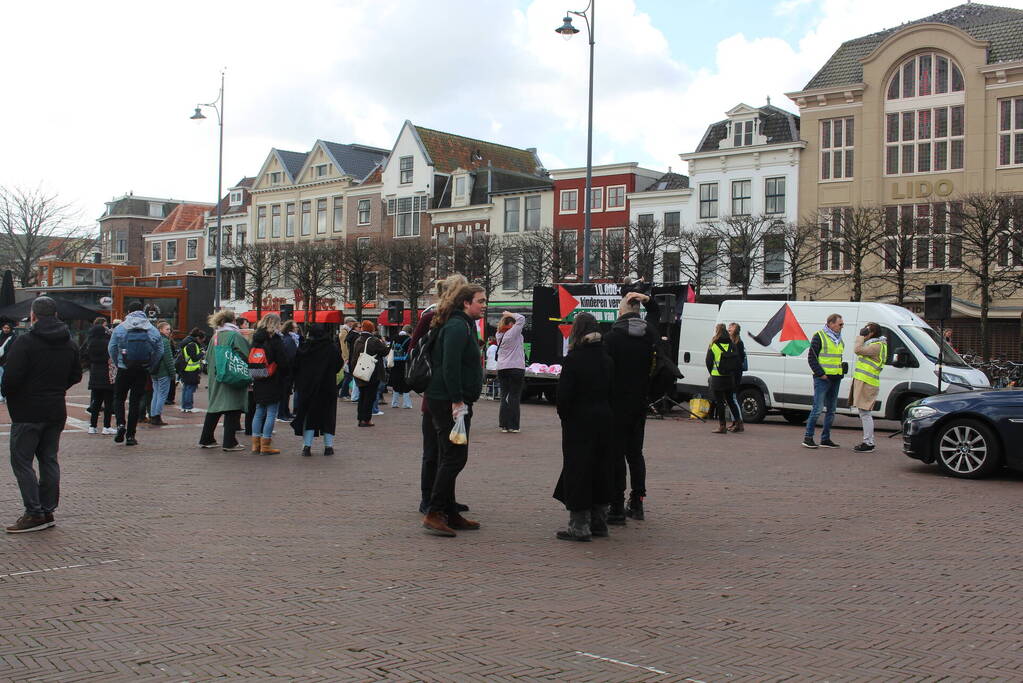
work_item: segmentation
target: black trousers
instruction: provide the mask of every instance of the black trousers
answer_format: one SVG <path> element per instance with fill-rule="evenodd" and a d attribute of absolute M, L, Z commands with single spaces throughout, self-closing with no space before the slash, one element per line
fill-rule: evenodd
<path fill-rule="evenodd" d="M 33 423 L 15 423 L 11 424 L 10 445 L 11 453 L 10 462 L 22 496 L 26 514 L 37 516 L 53 512 L 57 507 L 59 500 L 60 471 L 57 457 L 59 448 L 60 436 L 65 424 L 63 420 L 59 422 Z M 32 463 L 37 458 L 39 462 L 39 475 L 38 480 Z"/>
<path fill-rule="evenodd" d="M 518 430 L 520 426 L 520 404 L 524 381 L 525 369 L 505 369 L 497 371 L 502 394 L 499 412 L 499 428 Z"/>
<path fill-rule="evenodd" d="M 363 422 L 368 422 L 372 420 L 373 412 L 373 405 L 376 400 L 379 384 L 379 380 L 373 380 L 362 386 L 359 387 L 359 396 L 357 414 L 358 421 Z"/>
<path fill-rule="evenodd" d="M 176 400 L 176 393 L 177 379 L 176 375 L 172 374 L 170 378 L 170 384 L 168 394 L 165 403 L 174 403 Z"/>
<path fill-rule="evenodd" d="M 455 513 L 454 505 L 456 500 L 455 488 L 457 476 L 465 467 L 468 457 L 468 444 L 456 445 L 450 441 L 449 434 L 454 424 L 452 413 L 452 403 L 447 401 L 427 399 L 428 404 L 436 435 L 438 451 L 437 469 L 430 498 L 429 512 Z M 465 418 L 466 431 L 468 435 L 473 409 L 468 405 L 468 412 Z"/>
<path fill-rule="evenodd" d="M 224 416 L 224 422 L 222 446 L 226 448 L 232 447 L 238 444 L 236 433 L 240 428 L 241 416 L 241 410 L 235 410 L 218 413 L 206 413 L 199 444 L 210 444 L 215 442 L 215 430 L 221 416 Z"/>
<path fill-rule="evenodd" d="M 631 490 L 634 495 L 646 496 L 645 480 L 646 472 L 643 450 L 646 417 L 645 413 L 620 415 L 615 413 L 613 429 L 613 467 L 615 500 L 621 500 L 626 489 L 626 464 L 631 481 Z"/>
<path fill-rule="evenodd" d="M 421 471 L 421 482 L 422 500 L 428 503 L 431 497 L 434 483 L 436 479 L 438 456 L 438 436 L 430 413 L 423 411 L 421 424 L 423 447 Z"/>
<path fill-rule="evenodd" d="M 100 414 L 102 411 L 103 417 L 103 427 L 108 429 L 111 425 L 111 421 L 114 405 L 114 388 L 109 389 L 93 389 L 90 393 L 91 398 L 88 410 L 90 414 L 90 427 L 97 427 Z"/>
<path fill-rule="evenodd" d="M 127 436 L 133 437 L 136 433 L 140 407 L 144 399 L 149 372 L 147 368 L 119 368 L 116 374 L 114 396 L 114 403 L 116 419 L 118 427 L 125 426 Z M 125 402 L 126 398 L 128 402 L 127 421 L 125 417 Z"/>
<path fill-rule="evenodd" d="M 244 432 L 246 436 L 252 436 L 252 427 L 256 405 L 253 392 L 251 390 L 247 392 L 247 405 L 245 413 L 244 426 Z"/>

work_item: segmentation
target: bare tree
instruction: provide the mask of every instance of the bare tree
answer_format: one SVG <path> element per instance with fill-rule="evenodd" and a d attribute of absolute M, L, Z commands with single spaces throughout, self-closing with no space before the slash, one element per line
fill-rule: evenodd
<path fill-rule="evenodd" d="M 930 218 L 917 230 L 913 213 L 914 209 L 912 205 L 885 207 L 885 220 L 883 237 L 875 239 L 875 253 L 881 265 L 873 275 L 873 279 L 887 289 L 880 295 L 894 297 L 896 305 L 904 305 L 907 295 L 917 289 L 923 270 L 930 269 Z M 921 248 L 923 253 L 919 259 L 914 259 Z"/>
<path fill-rule="evenodd" d="M 853 301 L 861 301 L 866 287 L 874 275 L 871 269 L 871 260 L 876 253 L 876 246 L 884 230 L 884 209 L 876 206 L 858 206 L 826 209 L 822 211 L 819 221 L 820 233 L 820 246 L 819 259 L 822 280 L 834 286 L 851 286 Z"/>
<path fill-rule="evenodd" d="M 757 276 L 763 269 L 764 239 L 775 227 L 776 219 L 767 215 L 731 215 L 709 225 L 708 230 L 728 252 L 729 284 L 739 288 L 742 299 L 746 299 Z"/>
<path fill-rule="evenodd" d="M 377 246 L 377 259 L 390 269 L 390 283 L 389 290 L 400 293 L 402 297 L 408 300 L 411 311 L 411 320 L 414 325 L 418 320 L 418 308 L 430 286 L 434 261 L 434 251 L 430 244 L 418 238 L 395 239 Z"/>
<path fill-rule="evenodd" d="M 306 313 L 306 324 L 315 322 L 315 315 L 321 297 L 334 291 L 336 284 L 336 275 L 333 250 L 329 243 L 318 241 L 302 241 L 290 243 L 282 249 L 288 275 L 296 290 L 301 293 Z"/>
<path fill-rule="evenodd" d="M 0 269 L 11 269 L 22 287 L 33 286 L 36 280 L 36 268 L 40 258 L 51 254 L 65 258 L 72 255 L 82 257 L 78 252 L 83 242 L 90 240 L 88 246 L 92 246 L 94 239 L 86 237 L 86 229 L 76 225 L 76 215 L 71 204 L 64 202 L 55 194 L 48 193 L 41 189 L 7 188 L 0 187 Z"/>
<path fill-rule="evenodd" d="M 680 281 L 691 283 L 696 294 L 700 293 L 703 286 L 709 278 L 716 276 L 720 260 L 719 248 L 720 244 L 717 236 L 704 230 L 698 229 L 686 229 L 681 232 L 675 243 L 678 247 L 679 257 Z"/>
<path fill-rule="evenodd" d="M 249 289 L 253 295 L 253 305 L 258 320 L 262 317 L 262 311 L 264 294 L 279 284 L 282 260 L 289 260 L 293 256 L 288 247 L 283 248 L 275 244 L 262 242 L 245 245 L 228 253 L 226 259 L 230 266 L 242 270 L 249 284 Z"/>
<path fill-rule="evenodd" d="M 465 257 L 466 267 L 465 275 L 470 281 L 483 287 L 488 299 L 501 282 L 505 243 L 501 237 L 485 231 L 478 231 L 473 234 L 465 248 L 467 252 Z"/>
<path fill-rule="evenodd" d="M 335 272 L 347 279 L 342 282 L 341 290 L 348 292 L 346 298 L 355 303 L 355 318 L 361 319 L 367 300 L 367 294 L 372 294 L 375 298 L 375 291 L 371 291 L 370 285 L 375 285 L 376 270 L 379 260 L 379 244 L 366 236 L 349 241 L 338 240 L 333 247 L 333 262 Z"/>
<path fill-rule="evenodd" d="M 779 226 L 782 239 L 778 244 L 784 255 L 784 271 L 789 275 L 789 298 L 796 301 L 799 287 L 819 270 L 821 248 L 819 220 L 815 217 Z M 765 239 L 765 244 L 772 240 L 770 236 Z"/>

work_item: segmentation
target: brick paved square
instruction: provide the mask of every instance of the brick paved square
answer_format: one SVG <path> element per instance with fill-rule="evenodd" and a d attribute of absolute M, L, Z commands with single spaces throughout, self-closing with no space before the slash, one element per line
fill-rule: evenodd
<path fill-rule="evenodd" d="M 70 392 L 72 420 L 62 442 L 63 495 L 56 529 L 0 539 L 0 678 L 7 680 L 206 680 L 223 677 L 281 677 L 293 680 L 853 680 L 1020 679 L 1022 671 L 1019 577 L 1021 555 L 1014 531 L 1022 477 L 1008 474 L 981 482 L 955 481 L 900 454 L 901 441 L 881 436 L 876 454 L 801 449 L 801 429 L 773 420 L 739 435 L 712 435 L 713 424 L 671 420 L 647 423 L 648 518 L 586 545 L 557 541 L 553 534 L 568 516 L 550 496 L 560 468 L 560 429 L 551 406 L 524 405 L 522 434 L 498 434 L 495 402 L 477 405 L 469 464 L 459 481 L 459 495 L 484 527 L 450 540 L 423 535 L 418 527 L 419 410 L 386 410 L 374 429 L 355 429 L 355 404 L 340 402 L 337 456 L 300 458 L 300 441 L 280 422 L 274 440 L 285 451 L 279 457 L 196 449 L 201 414 L 185 415 L 168 406 L 169 428 L 139 427 L 140 447 L 129 449 L 84 432 L 84 385 Z M 7 465 L 0 475 L 0 511 L 10 523 L 21 512 L 17 488 Z M 859 440 L 854 421 L 843 419 L 834 439 L 849 448 Z M 8 449 L 7 409 L 0 407 L 0 448 Z"/>

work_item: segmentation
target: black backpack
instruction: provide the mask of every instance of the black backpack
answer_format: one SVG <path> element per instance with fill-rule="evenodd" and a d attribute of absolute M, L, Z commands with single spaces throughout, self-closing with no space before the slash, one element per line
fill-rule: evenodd
<path fill-rule="evenodd" d="M 405 377 L 407 385 L 414 391 L 421 394 L 425 392 L 429 385 L 432 375 L 432 350 L 441 328 L 437 327 L 429 330 L 427 334 L 417 339 L 415 345 L 410 348 L 405 367 Z"/>
<path fill-rule="evenodd" d="M 741 359 L 735 344 L 729 344 L 726 350 L 720 343 L 714 342 L 722 351 L 717 366 L 718 372 L 724 376 L 731 376 L 737 374 L 741 371 Z"/>
<path fill-rule="evenodd" d="M 151 361 L 151 347 L 147 330 L 140 328 L 133 328 L 126 332 L 122 353 L 122 358 L 126 367 L 130 369 L 148 368 Z"/>

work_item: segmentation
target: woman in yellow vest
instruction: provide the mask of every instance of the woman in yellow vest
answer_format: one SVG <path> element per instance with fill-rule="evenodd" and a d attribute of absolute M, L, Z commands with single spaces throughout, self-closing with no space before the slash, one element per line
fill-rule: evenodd
<path fill-rule="evenodd" d="M 729 401 L 734 385 L 734 367 L 728 367 L 737 363 L 737 355 L 732 348 L 732 341 L 724 324 L 718 323 L 715 328 L 714 337 L 709 346 L 706 356 L 706 365 L 710 374 L 709 381 L 709 387 L 719 420 L 719 427 L 712 433 L 719 434 L 727 434 L 726 417 Z"/>
<path fill-rule="evenodd" d="M 879 379 L 888 357 L 888 347 L 886 337 L 882 336 L 880 327 L 877 323 L 869 322 L 861 330 L 855 341 L 854 350 L 856 360 L 849 403 L 858 409 L 863 429 L 863 442 L 852 449 L 857 452 L 871 452 L 875 450 L 874 427 L 872 412 L 879 392 Z"/>

